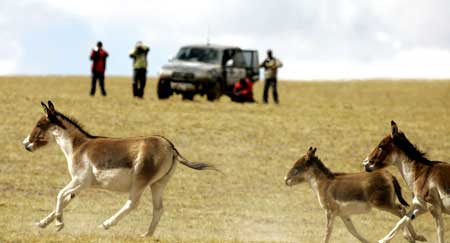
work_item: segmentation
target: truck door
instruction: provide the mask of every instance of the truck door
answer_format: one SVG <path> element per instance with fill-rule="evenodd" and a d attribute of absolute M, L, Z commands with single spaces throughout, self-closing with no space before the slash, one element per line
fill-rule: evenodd
<path fill-rule="evenodd" d="M 230 58 L 228 60 L 224 60 L 225 62 L 225 67 L 226 85 L 228 89 L 232 89 L 235 83 L 239 81 L 241 79 L 246 77 L 246 66 L 243 54 L 241 50 L 237 49 L 233 49 L 231 50 L 226 50 L 227 54 Z"/>
<path fill-rule="evenodd" d="M 245 68 L 248 76 L 255 82 L 259 80 L 259 62 L 258 51 L 256 50 L 242 50 L 242 53 L 244 58 L 245 64 Z"/>

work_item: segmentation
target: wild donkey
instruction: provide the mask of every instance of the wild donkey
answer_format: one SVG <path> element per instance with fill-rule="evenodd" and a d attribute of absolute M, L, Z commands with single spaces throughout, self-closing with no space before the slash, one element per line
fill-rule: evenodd
<path fill-rule="evenodd" d="M 197 163 L 191 162 L 183 157 L 169 140 L 160 136 L 125 138 L 111 138 L 92 136 L 87 132 L 75 121 L 55 110 L 53 104 L 49 101 L 47 106 L 41 103 L 46 114 L 40 118 L 30 134 L 22 141 L 27 151 L 34 151 L 48 143 L 48 132 L 53 135 L 66 158 L 70 175 L 72 179 L 58 194 L 55 210 L 36 224 L 43 229 L 56 218 L 56 231 L 63 229 L 63 208 L 83 189 L 90 187 L 98 187 L 116 191 L 129 192 L 129 199 L 117 213 L 107 220 L 101 225 L 105 230 L 114 225 L 138 205 L 142 192 L 148 185 L 152 188 L 153 212 L 152 220 L 147 232 L 142 236 L 149 236 L 153 234 L 163 212 L 162 194 L 167 183 L 174 172 L 177 160 L 184 165 L 197 170 L 214 169 L 214 167 L 204 163 Z"/>
<path fill-rule="evenodd" d="M 297 161 L 284 178 L 286 185 L 292 186 L 302 182 L 307 181 L 317 195 L 321 207 L 326 210 L 327 222 L 326 234 L 324 240 L 325 243 L 329 241 L 331 234 L 335 217 L 339 215 L 349 232 L 360 241 L 365 243 L 369 242 L 357 232 L 350 218 L 350 215 L 366 213 L 373 207 L 383 210 L 400 217 L 405 216 L 405 210 L 404 206 L 409 206 L 403 198 L 401 194 L 401 188 L 395 177 L 386 171 L 380 171 L 373 174 L 364 172 L 358 173 L 334 173 L 327 168 L 317 156 L 315 156 L 316 148 L 310 147 L 306 154 Z M 408 225 L 408 230 L 405 231 L 405 238 L 410 242 L 416 242 L 414 240 L 425 241 L 424 237 L 416 235 L 412 225 Z M 398 199 L 402 205 L 395 203 L 395 195 Z"/>
<path fill-rule="evenodd" d="M 397 167 L 409 188 L 413 193 L 413 204 L 412 208 L 397 224 L 380 242 L 389 242 L 395 235 L 397 231 L 401 229 L 412 220 L 416 217 L 430 210 L 431 213 L 435 220 L 437 228 L 438 242 L 444 243 L 444 229 L 442 213 L 450 214 L 450 164 L 438 161 L 431 161 L 426 158 L 424 153 L 418 150 L 407 138 L 403 132 L 399 131 L 395 122 L 391 120 L 391 134 L 386 136 L 373 150 L 363 162 L 366 171 L 374 171 L 385 167 L 389 165 L 393 165 Z"/>

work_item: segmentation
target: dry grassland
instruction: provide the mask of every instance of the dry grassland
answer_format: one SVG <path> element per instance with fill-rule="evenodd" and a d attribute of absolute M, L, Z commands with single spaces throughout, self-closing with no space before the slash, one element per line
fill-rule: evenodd
<path fill-rule="evenodd" d="M 390 129 L 390 120 L 394 119 L 411 141 L 427 152 L 429 158 L 450 161 L 450 81 L 422 81 L 300 82 L 280 82 L 281 105 L 237 104 L 224 97 L 217 102 L 207 102 L 205 97 L 196 96 L 194 102 L 184 102 L 179 95 L 163 102 L 156 99 L 155 80 L 149 80 L 144 101 L 131 98 L 131 80 L 125 77 L 106 78 L 108 97 L 89 97 L 89 77 L 1 77 L 0 83 L 0 242 L 321 242 L 325 228 L 325 215 L 311 189 L 305 184 L 289 188 L 284 185 L 283 178 L 296 159 L 311 146 L 318 147 L 317 155 L 334 171 L 358 172 L 362 170 L 361 163 L 368 153 Z M 54 143 L 34 153 L 28 153 L 20 144 L 42 113 L 39 101 L 52 100 L 58 110 L 79 120 L 91 134 L 117 137 L 159 134 L 170 138 L 184 156 L 192 160 L 209 162 L 219 167 L 225 175 L 207 171 L 195 171 L 180 165 L 165 191 L 165 211 L 154 238 L 144 239 L 138 236 L 147 229 L 151 219 L 151 192 L 146 190 L 138 208 L 116 226 L 107 231 L 96 227 L 123 206 L 127 198 L 126 194 L 90 189 L 82 192 L 65 211 L 65 228 L 56 234 L 52 224 L 46 229 L 39 229 L 33 224 L 49 213 L 55 205 L 57 192 L 70 180 L 64 156 Z M 381 238 L 396 224 L 397 218 L 386 213 L 374 210 L 369 214 L 352 217 L 359 232 L 373 242 Z M 432 242 L 436 241 L 434 221 L 427 214 L 414 222 L 415 228 Z M 337 219 L 331 242 L 357 242 Z M 261 100 L 262 86 L 261 81 L 255 85 L 256 99 Z M 445 216 L 447 238 L 450 238 L 450 217 Z M 405 197 L 410 200 L 410 193 L 401 179 Z M 404 242 L 400 235 L 392 242 Z M 398 175 L 396 168 L 390 168 L 393 173 Z"/>

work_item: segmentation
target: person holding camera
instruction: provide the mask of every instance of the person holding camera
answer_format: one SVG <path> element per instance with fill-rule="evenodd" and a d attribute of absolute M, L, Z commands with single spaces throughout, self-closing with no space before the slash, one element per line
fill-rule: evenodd
<path fill-rule="evenodd" d="M 277 74 L 278 68 L 280 68 L 283 66 L 281 61 L 273 56 L 272 50 L 269 49 L 267 52 L 267 57 L 260 66 L 260 67 L 265 69 L 265 80 L 263 96 L 263 101 L 266 105 L 268 102 L 268 91 L 270 86 L 272 86 L 273 97 L 276 104 L 280 103 L 279 102 L 277 88 Z"/>
<path fill-rule="evenodd" d="M 106 93 L 104 85 L 106 65 L 106 60 L 108 56 L 108 53 L 103 49 L 103 45 L 101 41 L 98 41 L 95 48 L 93 48 L 93 49 L 90 56 L 90 60 L 92 61 L 92 65 L 91 69 L 92 73 L 91 88 L 90 95 L 94 97 L 96 89 L 96 84 L 97 80 L 99 81 L 99 85 L 103 96 L 106 96 Z"/>
<path fill-rule="evenodd" d="M 137 41 L 135 48 L 131 51 L 129 56 L 133 59 L 133 82 L 132 84 L 133 96 L 139 98 L 143 98 L 145 85 L 146 85 L 147 63 L 147 55 L 150 50 L 150 48 L 144 45 L 142 41 Z"/>

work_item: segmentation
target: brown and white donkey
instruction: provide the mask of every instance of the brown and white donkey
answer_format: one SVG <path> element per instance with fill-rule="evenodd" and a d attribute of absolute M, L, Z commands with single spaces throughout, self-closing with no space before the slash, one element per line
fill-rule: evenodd
<path fill-rule="evenodd" d="M 360 235 L 356 230 L 351 220 L 350 216 L 354 214 L 360 214 L 369 212 L 373 206 L 374 207 L 400 217 L 405 215 L 407 203 L 403 198 L 401 194 L 401 188 L 397 180 L 393 175 L 386 171 L 380 171 L 372 173 L 363 172 L 357 173 L 334 173 L 327 168 L 315 154 L 317 148 L 310 147 L 306 154 L 299 159 L 289 171 L 284 180 L 287 186 L 291 186 L 307 181 L 317 195 L 320 206 L 326 211 L 327 221 L 326 234 L 323 242 L 329 242 L 335 217 L 337 216 L 341 218 L 349 232 L 361 242 L 368 243 L 369 241 Z M 410 242 L 421 241 L 425 241 L 424 237 L 416 234 L 412 226 L 409 223 L 405 233 L 405 238 Z M 396 197 L 403 206 L 395 202 Z"/>
<path fill-rule="evenodd" d="M 129 193 L 129 198 L 123 207 L 114 215 L 102 223 L 101 227 L 107 229 L 116 224 L 133 209 L 137 207 L 142 193 L 146 187 L 150 186 L 152 192 L 153 212 L 151 224 L 144 236 L 152 236 L 163 212 L 163 190 L 174 172 L 177 160 L 190 168 L 198 170 L 211 169 L 216 170 L 214 166 L 203 163 L 195 163 L 184 158 L 177 150 L 171 141 L 161 136 L 121 138 L 113 138 L 94 136 L 85 131 L 76 121 L 55 110 L 54 106 L 50 100 L 47 105 L 41 102 L 45 113 L 38 121 L 32 131 L 22 143 L 28 151 L 33 151 L 47 144 L 49 140 L 49 134 L 53 136 L 66 158 L 71 181 L 58 193 L 55 210 L 36 224 L 43 229 L 56 218 L 56 230 L 60 230 L 64 227 L 63 218 L 63 210 L 75 196 L 83 189 L 91 187 L 96 187 Z"/>
<path fill-rule="evenodd" d="M 412 209 L 396 225 L 384 238 L 379 241 L 381 243 L 389 242 L 394 237 L 396 233 L 416 217 L 429 211 L 435 220 L 437 231 L 438 243 L 444 243 L 444 222 L 442 214 L 450 214 L 450 164 L 442 161 L 432 161 L 426 158 L 424 153 L 420 151 L 409 141 L 404 133 L 399 130 L 395 122 L 391 120 L 391 133 L 383 138 L 373 150 L 369 154 L 363 162 L 366 171 L 375 171 L 391 165 L 397 167 L 406 183 L 413 194 L 413 202 Z"/>

